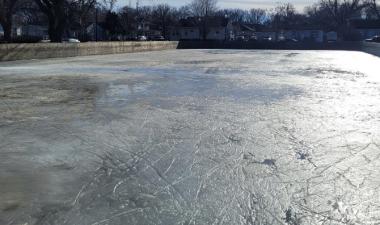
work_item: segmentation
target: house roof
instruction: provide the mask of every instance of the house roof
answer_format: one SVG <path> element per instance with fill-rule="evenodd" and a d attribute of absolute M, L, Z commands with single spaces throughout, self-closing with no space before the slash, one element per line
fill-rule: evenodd
<path fill-rule="evenodd" d="M 252 24 L 241 24 L 240 27 L 242 31 L 250 31 L 255 32 L 256 30 L 256 25 Z"/>
<path fill-rule="evenodd" d="M 225 27 L 227 26 L 229 21 L 228 18 L 220 17 L 211 17 L 213 18 L 209 18 L 207 21 L 208 26 L 215 27 Z"/>
<path fill-rule="evenodd" d="M 98 29 L 99 29 L 99 28 L 104 30 L 105 24 L 102 22 L 98 23 L 96 25 Z M 95 23 L 89 23 L 86 27 L 86 29 L 93 29 L 95 27 Z"/>
<path fill-rule="evenodd" d="M 353 27 L 357 29 L 380 29 L 380 20 L 351 20 L 350 22 Z"/>
<path fill-rule="evenodd" d="M 198 22 L 197 20 L 199 19 L 195 17 L 188 17 L 190 18 L 182 19 L 179 21 L 179 26 L 184 27 L 193 27 L 197 26 Z"/>
<path fill-rule="evenodd" d="M 181 19 L 179 22 L 179 26 L 184 27 L 197 27 L 201 24 L 204 19 L 205 18 L 197 17 L 189 17 L 185 19 Z M 207 26 L 212 27 L 226 27 L 228 24 L 229 19 L 222 17 L 209 17 L 211 18 L 207 18 Z"/>

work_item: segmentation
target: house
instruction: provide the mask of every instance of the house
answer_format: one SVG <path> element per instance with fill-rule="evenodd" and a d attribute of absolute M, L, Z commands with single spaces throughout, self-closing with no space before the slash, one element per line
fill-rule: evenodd
<path fill-rule="evenodd" d="M 375 36 L 380 36 L 380 21 L 378 20 L 370 20 L 356 19 L 358 20 L 354 20 L 350 21 L 350 25 L 351 25 L 355 33 L 357 33 L 360 37 L 361 40 L 363 40 L 371 38 Z"/>
<path fill-rule="evenodd" d="M 200 27 L 198 23 L 199 23 L 197 18 L 193 17 L 188 17 L 190 18 L 182 19 L 180 20 L 178 25 L 169 29 L 169 39 L 172 40 L 191 40 L 200 39 L 201 37 Z"/>
<path fill-rule="evenodd" d="M 325 36 L 325 40 L 328 42 L 334 42 L 338 41 L 338 33 L 335 31 L 328 31 L 330 32 L 326 32 Z"/>
<path fill-rule="evenodd" d="M 225 40 L 229 39 L 231 27 L 231 23 L 229 23 L 229 20 L 223 17 L 212 17 L 207 19 L 207 21 L 204 21 L 203 18 L 197 17 L 191 17 L 180 20 L 178 25 L 174 27 L 171 27 L 169 34 L 169 40 L 197 40 L 201 39 L 205 36 L 207 40 Z"/>
<path fill-rule="evenodd" d="M 279 31 L 268 29 L 264 29 L 256 32 L 256 34 L 257 40 L 276 41 L 288 40 L 292 39 L 303 42 L 313 42 L 320 43 L 324 42 L 324 32 L 323 30 L 313 29 L 301 29 L 283 30 Z"/>
<path fill-rule="evenodd" d="M 138 35 L 144 35 L 149 37 L 150 36 L 162 36 L 162 27 L 161 27 L 156 24 L 149 22 L 143 21 L 138 22 L 137 27 L 137 31 Z"/>
<path fill-rule="evenodd" d="M 276 31 L 271 29 L 267 29 L 263 28 L 264 29 L 257 29 L 256 33 L 255 33 L 257 40 L 261 41 L 265 40 L 266 41 L 276 41 L 277 39 L 277 33 Z"/>
<path fill-rule="evenodd" d="M 91 23 L 86 29 L 86 34 L 89 41 L 103 41 L 107 40 L 107 33 L 103 27 L 102 28 L 101 24 Z"/>
<path fill-rule="evenodd" d="M 261 25 L 256 24 L 242 23 L 234 22 L 232 25 L 231 34 L 232 32 L 231 39 L 245 39 L 243 40 L 255 39 L 257 38 L 256 31 L 257 31 L 257 27 Z"/>
<path fill-rule="evenodd" d="M 35 25 L 22 25 L 18 26 L 14 26 L 12 29 L 12 35 L 15 37 L 24 37 L 40 39 L 46 39 L 48 36 L 48 30 L 47 26 Z"/>
<path fill-rule="evenodd" d="M 299 41 L 304 41 L 320 43 L 324 42 L 324 32 L 323 30 L 315 29 L 301 29 L 297 30 L 287 30 L 280 32 L 280 37 L 282 37 L 286 39 L 295 39 Z"/>
<path fill-rule="evenodd" d="M 229 37 L 230 31 L 232 27 L 232 23 L 229 22 L 229 19 L 222 17 L 212 17 L 207 20 L 206 24 L 207 28 L 206 33 L 207 33 L 206 38 L 208 40 L 226 40 L 230 39 Z"/>

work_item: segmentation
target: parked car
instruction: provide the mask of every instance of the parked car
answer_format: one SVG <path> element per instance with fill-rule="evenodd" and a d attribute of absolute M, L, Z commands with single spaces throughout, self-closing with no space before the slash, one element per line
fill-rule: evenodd
<path fill-rule="evenodd" d="M 142 35 L 143 36 L 139 36 L 137 37 L 137 41 L 146 41 L 149 39 L 147 37 Z"/>
<path fill-rule="evenodd" d="M 150 35 L 149 40 L 154 41 L 165 41 L 165 38 L 164 37 L 160 35 L 155 35 L 157 36 L 151 36 Z"/>
<path fill-rule="evenodd" d="M 380 36 L 375 36 L 369 39 L 364 40 L 367 42 L 373 42 L 380 43 Z"/>
<path fill-rule="evenodd" d="M 77 39 L 73 38 L 68 38 L 70 39 L 63 39 L 62 43 L 63 42 L 64 43 L 79 43 L 81 42 Z"/>
<path fill-rule="evenodd" d="M 44 35 L 42 39 L 37 42 L 41 43 L 50 43 L 51 41 L 48 35 Z"/>
<path fill-rule="evenodd" d="M 285 43 L 298 43 L 299 41 L 297 39 L 293 38 L 287 38 L 283 36 L 281 36 L 278 38 L 278 42 Z M 272 41 L 270 40 L 272 39 L 268 40 L 268 41 Z"/>
<path fill-rule="evenodd" d="M 264 37 L 262 40 L 264 41 L 271 42 L 272 41 L 272 37 Z"/>
<path fill-rule="evenodd" d="M 235 40 L 240 41 L 247 41 L 249 40 L 244 37 L 246 36 L 241 35 L 240 36 L 236 36 L 235 39 Z"/>
<path fill-rule="evenodd" d="M 300 42 L 296 39 L 293 38 L 289 38 L 285 40 L 285 42 L 290 43 L 296 43 Z"/>
<path fill-rule="evenodd" d="M 40 43 L 49 43 L 52 41 L 48 39 L 43 39 L 38 42 Z"/>
<path fill-rule="evenodd" d="M 285 36 L 281 35 L 280 35 L 277 40 L 279 42 L 285 42 L 286 40 Z"/>

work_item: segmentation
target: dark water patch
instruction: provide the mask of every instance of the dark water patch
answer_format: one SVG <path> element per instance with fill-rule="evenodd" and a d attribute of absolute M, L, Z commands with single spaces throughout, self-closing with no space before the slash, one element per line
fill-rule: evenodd
<path fill-rule="evenodd" d="M 353 75 L 356 77 L 365 77 L 367 76 L 363 73 L 359 71 L 353 71 L 345 70 L 337 68 L 306 68 L 305 71 L 312 72 L 313 72 L 313 74 L 333 75 Z"/>
<path fill-rule="evenodd" d="M 39 211 L 32 216 L 36 220 L 35 224 L 42 225 L 61 224 L 65 224 L 65 220 L 61 219 L 59 219 L 59 215 L 69 211 L 72 207 L 71 205 L 65 204 L 51 203 L 53 204 L 48 204 L 40 208 Z"/>
<path fill-rule="evenodd" d="M 5 208 L 4 206 L 2 210 L 4 211 L 2 212 L 8 212 L 16 210 L 21 206 L 19 203 L 12 203 L 8 205 L 6 205 Z"/>
<path fill-rule="evenodd" d="M 218 60 L 194 60 L 186 61 L 188 60 L 184 60 L 182 61 L 176 61 L 175 64 L 184 64 L 195 65 L 206 64 L 218 62 Z"/>
<path fill-rule="evenodd" d="M 215 67 L 210 67 L 212 68 L 207 68 L 205 72 L 206 74 L 221 75 L 239 75 L 243 74 L 247 72 L 248 71 L 244 69 L 246 68 L 230 68 L 232 67 L 227 68 Z"/>
<path fill-rule="evenodd" d="M 301 53 L 288 53 L 290 54 L 286 54 L 285 57 L 294 57 L 300 54 Z"/>
<path fill-rule="evenodd" d="M 204 50 L 204 52 L 208 54 L 219 55 L 240 55 L 238 56 L 247 55 L 252 55 L 259 52 L 261 56 L 262 55 L 268 56 L 275 55 L 279 55 L 284 53 L 281 51 L 260 50 L 247 50 L 249 49 L 241 50 L 229 50 L 217 49 L 215 50 Z"/>

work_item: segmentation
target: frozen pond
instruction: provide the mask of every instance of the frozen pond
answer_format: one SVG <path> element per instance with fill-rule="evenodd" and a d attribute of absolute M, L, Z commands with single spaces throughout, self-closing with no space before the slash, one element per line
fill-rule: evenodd
<path fill-rule="evenodd" d="M 31 61 L 7 62 L 0 63 L 0 225 L 190 225 L 207 224 L 276 225 L 333 225 L 380 224 L 380 58 L 359 52 L 329 51 L 244 51 L 222 50 L 179 50 L 119 55 L 97 56 Z"/>

